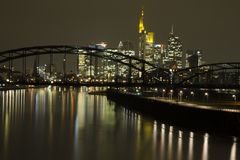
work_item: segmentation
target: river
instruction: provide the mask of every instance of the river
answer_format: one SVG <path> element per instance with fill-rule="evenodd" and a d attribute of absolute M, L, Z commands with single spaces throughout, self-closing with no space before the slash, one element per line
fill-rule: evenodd
<path fill-rule="evenodd" d="M 112 101 L 108 100 L 106 96 L 94 95 L 89 95 L 87 92 L 88 88 L 74 88 L 46 87 L 46 88 L 0 91 L 0 160 L 78 160 L 78 159 L 85 160 L 237 160 L 240 156 L 240 149 L 238 137 L 223 136 L 197 132 L 163 123 L 153 119 L 128 110 Z"/>

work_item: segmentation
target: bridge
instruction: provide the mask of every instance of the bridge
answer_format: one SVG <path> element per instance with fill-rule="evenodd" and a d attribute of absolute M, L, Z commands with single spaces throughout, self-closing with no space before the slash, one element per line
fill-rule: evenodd
<path fill-rule="evenodd" d="M 86 47 L 66 45 L 51 45 L 49 46 L 38 46 L 23 48 L 9 50 L 0 52 L 0 65 L 5 63 L 5 68 L 0 69 L 1 75 L 1 82 L 16 84 L 41 84 L 64 85 L 84 85 L 88 86 L 92 85 L 97 86 L 137 86 L 156 87 L 189 88 L 232 88 L 234 89 L 239 88 L 240 80 L 240 76 L 239 72 L 240 68 L 240 63 L 222 63 L 206 64 L 199 66 L 172 71 L 171 73 L 169 69 L 162 68 L 155 64 L 153 64 L 142 59 L 121 52 L 115 49 L 106 49 L 95 47 Z M 66 67 L 67 69 L 67 56 L 70 55 L 75 56 L 77 61 L 77 69 L 76 73 L 67 74 Z M 48 64 L 48 78 L 41 77 L 41 71 L 39 60 L 41 55 L 47 55 L 50 57 L 46 61 Z M 63 55 L 62 65 L 63 71 L 58 77 L 54 73 L 54 56 L 58 55 Z M 28 57 L 34 57 L 34 67 L 31 75 L 26 71 L 27 69 Z M 22 61 L 21 64 L 22 68 L 14 71 L 14 61 Z M 79 56 L 83 56 L 83 60 L 87 62 L 88 66 L 81 64 Z M 89 73 L 85 75 L 82 70 Z"/>

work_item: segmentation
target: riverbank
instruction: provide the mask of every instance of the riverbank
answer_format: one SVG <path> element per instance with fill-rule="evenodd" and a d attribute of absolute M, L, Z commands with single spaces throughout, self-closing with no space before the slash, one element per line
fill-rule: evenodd
<path fill-rule="evenodd" d="M 214 107 L 196 105 L 192 106 L 185 103 L 173 102 L 161 100 L 160 99 L 148 98 L 136 95 L 119 92 L 112 90 L 108 90 L 107 95 L 108 98 L 122 105 L 127 108 L 155 118 L 161 121 L 175 125 L 187 128 L 194 130 L 197 130 L 205 132 L 220 133 L 234 135 L 238 136 L 240 132 L 240 111 L 234 110 L 227 110 L 212 108 Z"/>

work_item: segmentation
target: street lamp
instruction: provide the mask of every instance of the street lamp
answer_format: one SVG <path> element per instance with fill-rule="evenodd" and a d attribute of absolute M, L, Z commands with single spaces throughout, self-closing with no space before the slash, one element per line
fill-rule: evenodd
<path fill-rule="evenodd" d="M 194 92 L 192 91 L 190 93 L 192 101 L 194 98 Z"/>
<path fill-rule="evenodd" d="M 172 88 L 170 91 L 170 100 L 172 100 L 173 92 Z"/>
<path fill-rule="evenodd" d="M 162 91 L 162 96 L 164 99 L 165 95 L 166 90 L 164 88 Z"/>
<path fill-rule="evenodd" d="M 179 100 L 181 103 L 182 100 L 183 92 L 184 91 L 180 90 L 179 95 Z"/>
<path fill-rule="evenodd" d="M 235 94 L 231 96 L 233 97 L 233 98 L 236 103 L 236 95 Z"/>
<path fill-rule="evenodd" d="M 206 97 L 207 102 L 208 100 L 208 96 L 209 96 L 208 92 L 205 92 L 204 94 Z"/>

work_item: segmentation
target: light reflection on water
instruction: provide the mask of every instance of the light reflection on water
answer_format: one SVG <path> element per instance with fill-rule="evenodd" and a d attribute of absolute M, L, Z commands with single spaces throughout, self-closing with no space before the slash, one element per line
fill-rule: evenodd
<path fill-rule="evenodd" d="M 153 160 L 161 159 L 162 160 L 189 160 L 200 159 L 204 160 L 221 159 L 237 160 L 239 157 L 239 147 L 237 137 L 218 137 L 204 133 L 191 132 L 183 129 L 165 124 L 158 121 L 149 119 L 142 116 L 125 108 L 120 107 L 103 96 L 88 95 L 85 88 L 45 88 L 41 89 L 35 89 L 8 91 L 0 91 L 0 113 L 1 117 L 0 128 L 0 159 L 59 159 L 71 159 L 75 160 L 80 159 L 84 159 L 88 160 L 95 159 L 101 159 L 106 160 L 110 159 Z"/>

